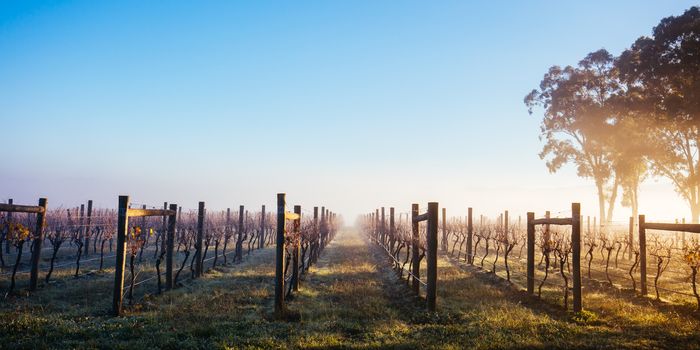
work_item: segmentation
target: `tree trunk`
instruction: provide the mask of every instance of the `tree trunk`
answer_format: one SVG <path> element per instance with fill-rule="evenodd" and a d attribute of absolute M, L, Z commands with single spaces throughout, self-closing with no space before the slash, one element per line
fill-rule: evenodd
<path fill-rule="evenodd" d="M 619 185 L 619 182 L 616 176 L 611 190 L 611 194 L 609 199 L 608 200 L 608 204 L 607 215 L 605 218 L 605 223 L 601 222 L 601 225 L 609 226 L 610 225 L 612 221 L 615 204 L 617 197 Z"/>
<path fill-rule="evenodd" d="M 601 181 L 596 181 L 596 186 L 598 195 L 599 209 L 599 220 L 598 225 L 602 225 L 604 220 L 606 216 L 606 205 L 604 185 Z M 594 228 L 594 231 L 598 231 L 598 228 Z"/>

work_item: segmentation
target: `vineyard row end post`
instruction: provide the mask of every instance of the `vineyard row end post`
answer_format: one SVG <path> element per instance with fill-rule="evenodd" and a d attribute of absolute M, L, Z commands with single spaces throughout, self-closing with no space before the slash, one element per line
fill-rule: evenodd
<path fill-rule="evenodd" d="M 429 202 L 428 207 L 427 244 L 428 248 L 427 273 L 427 307 L 430 312 L 435 311 L 436 307 L 437 281 L 437 252 L 438 214 L 438 202 Z"/>
<path fill-rule="evenodd" d="M 396 241 L 395 226 L 395 209 L 394 207 L 390 207 L 389 222 L 389 228 L 390 246 L 391 252 L 393 252 Z"/>
<path fill-rule="evenodd" d="M 39 207 L 44 208 L 37 215 L 34 235 L 33 248 L 31 259 L 30 284 L 30 291 L 35 291 L 38 283 L 38 278 L 39 264 L 42 247 L 42 243 L 44 239 L 43 233 L 46 220 L 47 198 L 40 198 L 38 205 Z"/>
<path fill-rule="evenodd" d="M 299 233 L 300 235 L 301 212 L 301 205 L 294 205 L 294 213 L 300 215 L 293 222 L 294 235 L 295 239 L 294 243 L 292 260 L 292 277 L 293 286 L 292 284 L 293 291 L 298 292 L 299 290 L 299 285 L 300 247 L 300 240 Z"/>
<path fill-rule="evenodd" d="M 124 280 L 125 259 L 127 239 L 128 218 L 129 196 L 119 196 L 118 207 L 117 234 L 116 259 L 115 268 L 115 280 L 113 294 L 113 299 L 112 312 L 115 317 L 121 315 L 122 295 Z"/>
<path fill-rule="evenodd" d="M 572 265 L 573 283 L 573 312 L 582 312 L 581 271 L 580 266 L 581 244 L 581 226 L 580 203 L 572 203 L 572 233 L 571 238 L 573 267 Z"/>
<path fill-rule="evenodd" d="M 262 205 L 261 214 L 260 230 L 259 245 L 259 249 L 261 249 L 265 248 L 265 216 L 266 214 L 265 209 L 266 211 L 265 205 Z"/>
<path fill-rule="evenodd" d="M 93 207 L 93 202 L 92 200 L 88 200 L 87 207 L 87 216 L 85 224 L 84 246 L 83 249 L 84 255 L 86 258 L 89 254 L 89 248 L 91 229 L 91 223 Z"/>
<path fill-rule="evenodd" d="M 204 233 L 205 206 L 205 203 L 206 202 L 200 201 L 198 207 L 198 217 L 197 228 L 195 260 L 195 277 L 200 277 L 203 273 L 203 260 L 202 253 L 204 241 L 203 239 Z"/>
<path fill-rule="evenodd" d="M 166 290 L 170 290 L 174 288 L 173 279 L 173 269 L 174 263 L 173 259 L 174 251 L 175 234 L 177 218 L 176 213 L 178 209 L 178 204 L 170 204 L 169 208 L 174 213 L 168 216 L 167 228 L 166 257 Z"/>
<path fill-rule="evenodd" d="M 277 211 L 276 234 L 276 251 L 275 298 L 274 307 L 275 317 L 281 319 L 285 316 L 284 293 L 284 277 L 285 251 L 284 247 L 285 241 L 285 211 L 286 201 L 284 193 L 277 193 Z"/>

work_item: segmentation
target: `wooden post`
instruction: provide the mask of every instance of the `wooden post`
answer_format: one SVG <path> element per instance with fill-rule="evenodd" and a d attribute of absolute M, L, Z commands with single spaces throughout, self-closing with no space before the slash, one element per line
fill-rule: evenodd
<path fill-rule="evenodd" d="M 628 231 L 629 243 L 628 256 L 628 260 L 632 260 L 633 256 L 634 248 L 633 250 L 634 241 L 634 237 L 633 233 L 634 229 L 634 217 L 630 217 L 629 220 L 629 227 Z"/>
<path fill-rule="evenodd" d="M 124 282 L 125 257 L 126 253 L 128 220 L 129 196 L 119 196 L 118 209 L 117 236 L 116 258 L 115 267 L 115 280 L 113 294 L 113 299 L 112 312 L 114 316 L 119 316 L 121 312 L 122 300 L 122 294 Z"/>
<path fill-rule="evenodd" d="M 427 307 L 429 311 L 435 311 L 436 307 L 437 279 L 437 242 L 439 206 L 437 202 L 429 202 L 428 207 L 427 244 L 428 248 L 427 261 Z"/>
<path fill-rule="evenodd" d="M 305 268 L 308 270 L 310 264 L 315 263 L 315 255 L 318 248 L 318 244 L 320 237 L 319 214 L 318 216 L 319 208 L 315 205 L 313 212 L 314 234 L 314 240 L 310 243 L 309 248 L 309 253 L 308 262 Z"/>
<path fill-rule="evenodd" d="M 29 291 L 35 291 L 37 287 L 39 264 L 42 247 L 42 243 L 44 239 L 43 233 L 45 222 L 47 203 L 47 198 L 40 198 L 38 205 L 44 209 L 43 212 L 37 214 L 33 245 L 33 249 L 31 259 L 30 284 Z"/>
<path fill-rule="evenodd" d="M 420 265 L 419 261 L 420 257 L 419 250 L 420 239 L 419 232 L 419 223 L 413 220 L 419 215 L 419 204 L 412 204 L 412 212 L 411 216 L 412 228 L 412 273 L 413 277 L 412 282 L 412 288 L 414 292 L 418 295 L 420 294 L 420 286 L 419 282 L 420 274 Z"/>
<path fill-rule="evenodd" d="M 89 250 L 91 223 L 92 210 L 93 206 L 93 202 L 92 200 L 88 200 L 87 209 L 87 216 L 85 224 L 84 250 L 84 255 L 86 258 L 89 254 Z"/>
<path fill-rule="evenodd" d="M 285 317 L 284 292 L 284 276 L 285 252 L 284 248 L 285 240 L 285 209 L 286 201 L 284 193 L 277 193 L 277 201 L 276 244 L 276 264 L 275 287 L 275 316 L 280 319 Z"/>
<path fill-rule="evenodd" d="M 265 209 L 265 205 L 262 205 L 261 214 L 260 230 L 259 245 L 259 249 L 263 249 L 265 246 L 265 214 L 266 216 Z"/>
<path fill-rule="evenodd" d="M 385 208 L 383 207 L 381 207 L 381 226 L 380 230 L 381 234 L 381 240 L 383 245 L 386 246 L 386 232 L 385 227 L 386 229 L 385 212 Z"/>
<path fill-rule="evenodd" d="M 391 251 L 393 252 L 396 240 L 395 229 L 395 219 L 394 217 L 395 213 L 395 209 L 394 207 L 390 207 L 389 222 L 389 235 L 391 243 Z"/>
<path fill-rule="evenodd" d="M 166 255 L 166 290 L 174 289 L 173 273 L 174 261 L 173 261 L 175 234 L 176 226 L 177 222 L 177 218 L 175 214 L 168 216 L 167 230 Z M 177 204 L 170 204 L 169 209 L 175 212 L 179 209 Z"/>
<path fill-rule="evenodd" d="M 573 297 L 573 308 L 574 312 L 578 312 L 582 311 L 581 273 L 580 272 L 581 238 L 580 204 L 581 203 L 572 203 L 572 230 L 571 235 L 572 253 Z"/>
<path fill-rule="evenodd" d="M 471 207 L 468 208 L 467 227 L 467 261 L 469 264 L 473 264 L 473 228 L 472 218 L 473 216 L 473 211 Z"/>
<path fill-rule="evenodd" d="M 534 216 L 534 212 L 528 212 L 527 215 L 527 293 L 532 295 L 534 292 L 534 285 L 535 263 L 535 235 Z"/>
<path fill-rule="evenodd" d="M 639 215 L 638 223 L 639 227 L 638 229 L 639 237 L 638 236 L 640 254 L 639 258 L 640 262 L 640 278 L 641 294 L 646 297 L 647 293 L 647 263 L 646 254 L 647 256 L 646 241 L 645 215 Z"/>
<path fill-rule="evenodd" d="M 200 201 L 198 207 L 198 211 L 197 234 L 195 248 L 196 249 L 195 256 L 195 277 L 200 277 L 203 273 L 203 263 L 202 259 L 203 243 L 204 228 L 205 208 L 205 202 Z"/>
<path fill-rule="evenodd" d="M 83 239 L 87 236 L 85 229 L 85 205 L 81 203 L 80 207 L 78 220 L 79 226 L 78 228 L 79 232 L 78 240 L 81 244 L 79 254 L 81 254 L 81 257 L 85 255 L 85 248 Z M 76 264 L 76 269 L 75 276 L 77 277 L 80 264 Z"/>
<path fill-rule="evenodd" d="M 380 238 L 380 234 L 379 215 L 379 209 L 376 209 L 375 212 L 374 219 L 375 237 L 378 241 Z M 322 214 L 323 216 L 323 211 Z"/>
<path fill-rule="evenodd" d="M 231 232 L 231 212 L 230 208 L 226 208 L 225 227 L 225 232 L 224 230 L 225 238 L 223 250 L 223 257 L 225 262 L 227 262 L 227 255 L 226 251 L 225 251 L 229 242 L 230 237 L 229 235 Z"/>
<path fill-rule="evenodd" d="M 294 205 L 294 213 L 298 214 L 299 218 L 295 219 L 293 223 L 294 233 L 294 237 L 299 237 L 295 241 L 293 249 L 292 264 L 292 276 L 293 286 L 292 284 L 293 291 L 297 292 L 299 289 L 299 278 L 300 240 L 299 233 L 300 235 L 301 212 L 301 205 Z"/>
<path fill-rule="evenodd" d="M 244 225 L 244 205 L 239 205 L 239 215 L 237 235 L 236 246 L 235 257 L 237 261 L 241 262 L 243 253 L 242 249 L 243 241 L 243 234 L 245 230 Z"/>

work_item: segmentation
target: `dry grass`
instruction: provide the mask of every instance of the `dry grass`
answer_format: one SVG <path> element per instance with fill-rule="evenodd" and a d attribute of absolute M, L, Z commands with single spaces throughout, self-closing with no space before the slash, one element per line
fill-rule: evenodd
<path fill-rule="evenodd" d="M 300 322 L 281 322 L 271 318 L 273 289 L 273 251 L 269 249 L 256 252 L 240 265 L 220 268 L 207 274 L 201 279 L 161 296 L 146 298 L 120 318 L 112 318 L 107 315 L 111 295 L 97 290 L 109 290 L 109 282 L 103 285 L 84 279 L 43 290 L 30 297 L 22 297 L 4 301 L 0 309 L 0 348 L 7 348 L 300 348 L 440 348 L 565 348 L 578 347 L 603 348 L 700 348 L 700 330 L 698 319 L 660 309 L 655 303 L 603 291 L 589 292 L 583 303 L 590 312 L 577 318 L 561 309 L 556 291 L 549 291 L 545 301 L 534 299 L 476 270 L 465 270 L 444 257 L 439 260 L 438 313 L 424 312 L 423 301 L 412 294 L 403 281 L 399 281 L 379 249 L 368 245 L 360 235 L 352 231 L 342 232 L 326 249 L 317 265 L 301 283 L 302 290 L 288 306 L 301 314 Z"/>

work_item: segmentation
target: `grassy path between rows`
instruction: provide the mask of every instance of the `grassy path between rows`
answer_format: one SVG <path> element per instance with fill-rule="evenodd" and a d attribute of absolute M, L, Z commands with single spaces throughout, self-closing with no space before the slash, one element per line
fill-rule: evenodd
<path fill-rule="evenodd" d="M 466 269 L 443 257 L 439 260 L 438 313 L 425 312 L 422 300 L 414 296 L 392 270 L 382 251 L 366 242 L 357 231 L 342 231 L 327 247 L 318 262 L 301 283 L 301 290 L 288 306 L 302 315 L 299 322 L 276 321 L 272 317 L 274 262 L 273 250 L 269 248 L 255 253 L 240 265 L 218 268 L 201 279 L 161 296 L 149 298 L 127 311 L 125 317 L 111 318 L 106 315 L 109 295 L 83 303 L 81 296 L 89 285 L 44 290 L 30 297 L 4 302 L 0 305 L 0 348 L 173 348 L 360 348 L 453 349 L 510 348 L 700 348 L 700 330 L 697 319 L 661 312 L 649 305 L 626 301 L 613 295 L 601 294 L 588 299 L 595 317 L 581 322 L 552 304 L 530 298 L 501 283 L 492 283 L 479 272 Z"/>

